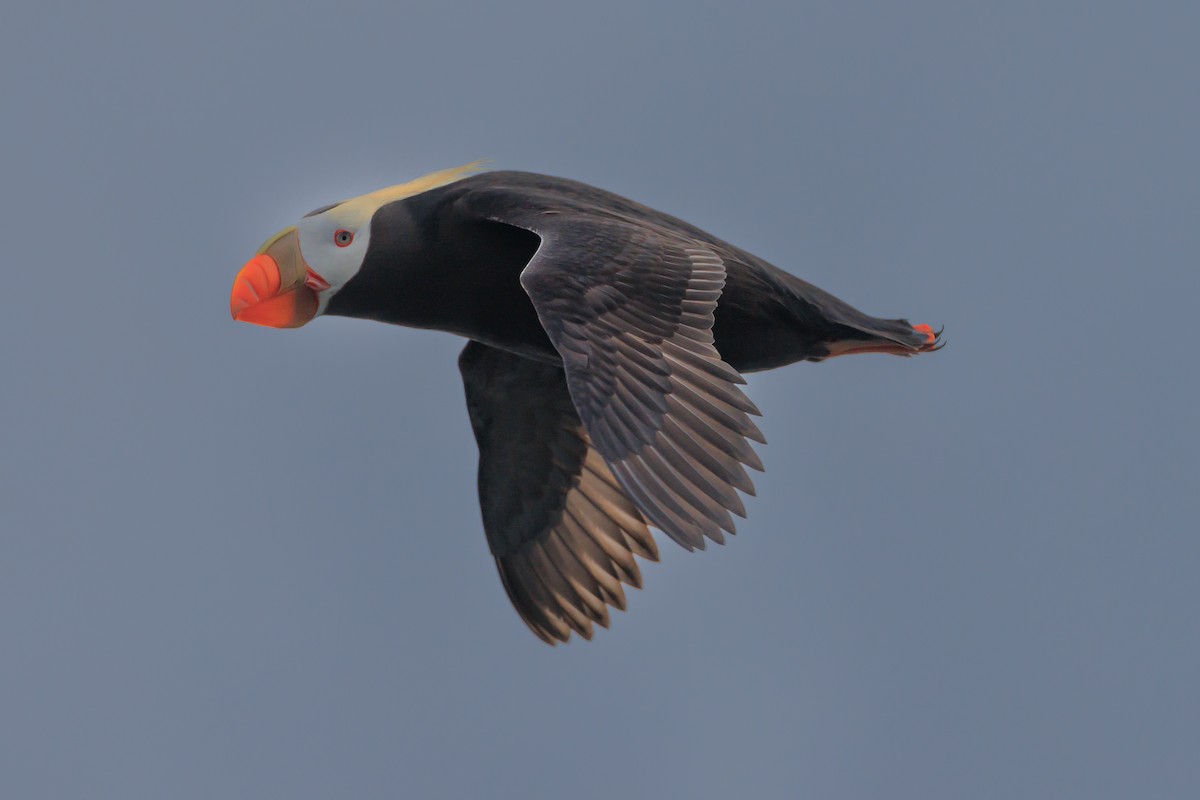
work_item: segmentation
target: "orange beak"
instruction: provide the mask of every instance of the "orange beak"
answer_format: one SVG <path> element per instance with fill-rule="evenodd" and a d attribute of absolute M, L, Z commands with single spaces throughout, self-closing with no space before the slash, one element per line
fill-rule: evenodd
<path fill-rule="evenodd" d="M 297 230 L 293 227 L 284 230 L 267 241 L 256 256 L 241 269 L 235 279 L 231 295 L 231 312 L 234 320 L 278 328 L 294 328 L 304 325 L 316 316 L 319 306 L 318 292 L 329 288 L 329 284 L 305 263 L 300 253 Z"/>

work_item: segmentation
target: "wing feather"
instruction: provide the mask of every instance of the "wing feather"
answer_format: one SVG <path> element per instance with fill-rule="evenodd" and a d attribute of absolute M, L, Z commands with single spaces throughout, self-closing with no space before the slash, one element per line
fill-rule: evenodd
<path fill-rule="evenodd" d="M 547 333 L 562 356 L 570 395 L 594 446 L 646 520 L 689 549 L 703 549 L 706 538 L 719 542 L 735 531 L 732 515 L 745 516 L 745 505 L 736 492 L 754 493 L 746 468 L 763 469 L 748 440 L 766 442 L 750 416 L 761 413 L 740 388 L 746 381 L 717 353 L 712 338 L 713 315 L 725 281 L 722 258 L 706 246 L 672 233 L 578 213 L 535 216 L 519 213 L 493 215 L 492 219 L 529 228 L 541 237 L 541 246 L 520 277 Z"/>
<path fill-rule="evenodd" d="M 550 644 L 568 640 L 573 632 L 590 640 L 596 623 L 606 628 L 610 623 L 609 607 L 625 610 L 627 602 L 623 584 L 641 588 L 642 578 L 635 556 L 657 561 L 657 548 L 644 519 L 593 445 L 571 401 L 563 370 L 471 341 L 460 358 L 469 414 L 480 450 L 479 485 L 485 532 L 503 585 L 516 610 L 534 634 Z"/>

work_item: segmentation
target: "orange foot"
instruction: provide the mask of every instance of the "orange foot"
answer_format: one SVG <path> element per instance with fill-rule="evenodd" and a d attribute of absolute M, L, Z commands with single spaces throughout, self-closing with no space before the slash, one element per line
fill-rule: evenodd
<path fill-rule="evenodd" d="M 943 328 L 936 331 L 929 325 L 923 324 L 914 326 L 915 331 L 925 336 L 926 340 L 920 348 L 920 352 L 928 352 L 941 349 L 945 344 L 941 339 Z"/>
<path fill-rule="evenodd" d="M 828 343 L 827 346 L 830 352 L 830 357 L 852 354 L 869 353 L 883 353 L 904 356 L 909 356 L 919 353 L 936 351 L 943 347 L 944 343 L 941 339 L 941 330 L 936 331 L 929 325 L 922 324 L 913 327 L 914 332 L 922 337 L 923 341 L 918 344 L 910 345 L 895 341 L 878 339 L 870 341 L 858 340 L 850 340 Z"/>

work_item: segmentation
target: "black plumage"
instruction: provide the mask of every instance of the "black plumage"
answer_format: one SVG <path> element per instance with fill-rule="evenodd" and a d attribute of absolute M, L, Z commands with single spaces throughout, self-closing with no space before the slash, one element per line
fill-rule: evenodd
<path fill-rule="evenodd" d="M 739 493 L 754 493 L 746 468 L 763 469 L 748 440 L 765 442 L 751 417 L 760 413 L 741 390 L 741 373 L 850 352 L 919 353 L 937 346 L 927 327 L 867 316 L 831 295 L 683 221 L 609 193 L 574 181 L 516 172 L 490 172 L 466 178 L 379 206 L 370 221 L 370 242 L 360 270 L 329 300 L 325 313 L 456 332 L 471 339 L 460 359 L 470 418 L 480 450 L 479 487 L 485 531 L 507 593 L 527 625 L 546 642 L 567 641 L 572 630 L 590 639 L 594 623 L 609 625 L 608 606 L 626 607 L 622 584 L 641 586 L 635 556 L 658 558 L 647 525 L 655 526 L 690 551 L 735 531 L 733 517 L 746 515 Z"/>

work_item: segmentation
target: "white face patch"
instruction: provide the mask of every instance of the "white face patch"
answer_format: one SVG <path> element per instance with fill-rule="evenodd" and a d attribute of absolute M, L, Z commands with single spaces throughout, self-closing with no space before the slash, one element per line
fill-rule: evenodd
<path fill-rule="evenodd" d="M 329 301 L 361 268 L 369 243 L 371 214 L 363 214 L 363 209 L 357 209 L 349 204 L 341 204 L 321 213 L 305 217 L 298 223 L 299 243 L 302 256 L 309 267 L 329 283 L 330 288 L 318 293 L 318 315 L 323 313 Z M 347 232 L 352 240 L 344 246 L 338 244 L 345 241 Z"/>
<path fill-rule="evenodd" d="M 369 244 L 371 220 L 378 209 L 384 205 L 451 183 L 481 170 L 481 162 L 473 162 L 464 166 L 436 172 L 410 182 L 372 192 L 314 212 L 300 220 L 297 226 L 301 255 L 311 269 L 316 272 L 330 284 L 330 288 L 318 293 L 318 315 L 324 312 L 330 299 L 361 269 Z M 352 234 L 351 240 L 347 245 L 343 231 Z"/>

